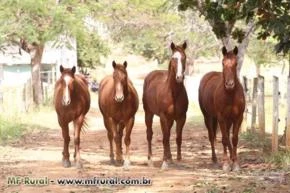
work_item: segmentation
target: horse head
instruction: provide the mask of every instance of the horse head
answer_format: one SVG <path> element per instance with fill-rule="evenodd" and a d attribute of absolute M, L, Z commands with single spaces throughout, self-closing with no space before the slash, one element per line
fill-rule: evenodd
<path fill-rule="evenodd" d="M 226 48 L 224 46 L 222 49 L 223 58 L 222 62 L 223 66 L 223 76 L 224 86 L 226 90 L 231 91 L 229 90 L 234 90 L 236 84 L 237 78 L 237 69 L 236 71 L 237 65 L 237 60 L 238 48 L 236 47 L 231 51 L 228 52 Z"/>
<path fill-rule="evenodd" d="M 169 71 L 173 72 L 175 75 L 176 80 L 178 83 L 182 83 L 184 79 L 184 75 L 186 66 L 186 57 L 185 50 L 187 46 L 187 43 L 185 42 L 180 46 L 176 46 L 172 41 L 171 45 L 172 55 L 169 66 Z"/>
<path fill-rule="evenodd" d="M 123 64 L 116 64 L 115 60 L 114 62 L 113 60 L 112 65 L 114 69 L 113 76 L 114 82 L 114 86 L 115 92 L 114 97 L 115 101 L 120 103 L 121 102 L 123 101 L 128 91 L 128 85 L 127 81 L 128 77 L 126 69 L 127 65 L 127 64 L 126 60 Z"/>
<path fill-rule="evenodd" d="M 63 90 L 62 104 L 65 106 L 68 106 L 71 102 L 71 97 L 74 87 L 74 77 L 76 70 L 75 66 L 74 66 L 71 68 L 64 68 L 61 64 L 60 68 L 61 76 L 61 82 Z"/>

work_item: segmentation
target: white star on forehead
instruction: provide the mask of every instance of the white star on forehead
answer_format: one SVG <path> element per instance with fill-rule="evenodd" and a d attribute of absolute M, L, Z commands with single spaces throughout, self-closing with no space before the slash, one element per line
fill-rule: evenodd
<path fill-rule="evenodd" d="M 179 52 L 175 52 L 172 57 L 173 58 L 175 58 L 179 60 L 181 59 L 181 53 Z"/>

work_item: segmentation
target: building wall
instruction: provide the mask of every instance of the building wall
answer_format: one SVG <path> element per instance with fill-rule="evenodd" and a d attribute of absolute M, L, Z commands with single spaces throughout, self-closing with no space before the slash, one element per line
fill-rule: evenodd
<path fill-rule="evenodd" d="M 31 66 L 28 64 L 22 64 L 20 65 L 14 65 L 10 66 L 6 65 L 3 66 L 3 77 L 2 84 L 6 86 L 11 86 L 22 85 L 24 84 L 30 79 L 31 75 Z"/>

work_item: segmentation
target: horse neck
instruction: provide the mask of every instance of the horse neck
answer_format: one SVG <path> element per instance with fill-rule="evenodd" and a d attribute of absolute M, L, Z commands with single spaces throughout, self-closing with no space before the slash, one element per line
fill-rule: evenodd
<path fill-rule="evenodd" d="M 167 82 L 168 87 L 170 90 L 174 98 L 180 93 L 180 91 L 183 87 L 183 83 L 178 83 L 176 80 L 176 76 L 174 72 L 169 68 L 168 70 L 168 74 L 166 84 Z"/>

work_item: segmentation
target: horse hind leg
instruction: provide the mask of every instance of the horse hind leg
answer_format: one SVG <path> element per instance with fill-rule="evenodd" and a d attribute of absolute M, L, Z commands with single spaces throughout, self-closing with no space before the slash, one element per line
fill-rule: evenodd
<path fill-rule="evenodd" d="M 177 160 L 180 161 L 182 157 L 181 156 L 181 152 L 182 136 L 182 132 L 186 119 L 186 115 L 176 121 L 176 136 L 177 152 Z"/>
<path fill-rule="evenodd" d="M 70 140 L 69 131 L 68 123 L 61 123 L 62 132 L 63 140 L 64 138 L 63 150 L 62 155 L 63 153 L 63 160 L 62 158 L 63 165 L 66 169 L 67 168 L 71 166 L 71 163 L 69 159 L 70 155 L 69 152 L 69 148 L 68 148 Z"/>
<path fill-rule="evenodd" d="M 152 154 L 152 140 L 153 132 L 152 128 L 153 116 L 154 116 L 153 114 L 148 112 L 149 111 L 145 111 L 145 123 L 147 128 L 146 132 L 147 136 L 148 150 L 148 166 L 153 167 Z"/>
<path fill-rule="evenodd" d="M 79 116 L 77 119 L 76 119 L 73 121 L 74 125 L 74 139 L 75 151 L 74 156 L 76 163 L 76 167 L 80 169 L 81 167 L 82 169 L 82 166 L 80 154 L 80 132 L 84 122 L 84 115 Z"/>
<path fill-rule="evenodd" d="M 132 117 L 126 124 L 126 132 L 124 141 L 126 146 L 126 155 L 124 163 L 124 169 L 129 169 L 130 163 L 130 152 L 131 134 L 134 123 L 134 117 Z"/>

